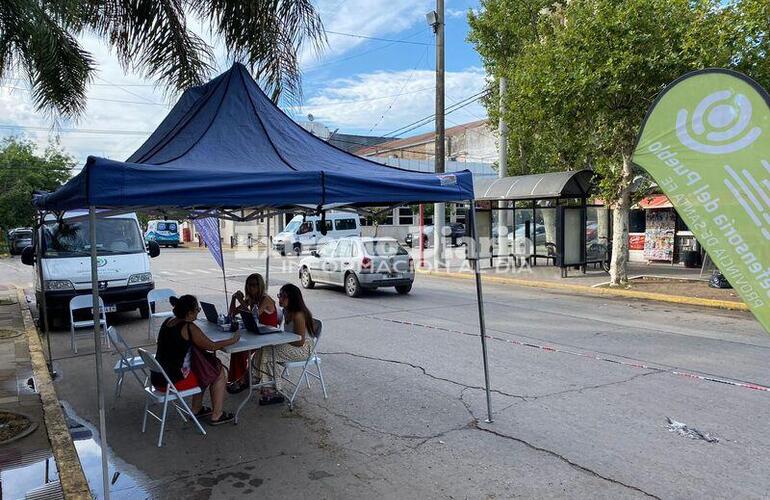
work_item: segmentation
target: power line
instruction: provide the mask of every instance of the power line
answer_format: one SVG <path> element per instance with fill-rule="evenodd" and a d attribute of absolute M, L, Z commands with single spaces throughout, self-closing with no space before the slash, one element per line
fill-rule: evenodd
<path fill-rule="evenodd" d="M 419 42 L 411 41 L 404 39 L 390 39 L 377 37 L 373 37 L 364 35 L 326 30 L 326 33 L 351 37 L 355 38 L 387 42 L 396 43 L 411 44 L 416 45 L 431 46 L 432 44 L 424 42 Z"/>
<path fill-rule="evenodd" d="M 425 53 L 418 59 L 417 63 L 407 79 L 404 82 L 399 92 L 400 94 L 411 81 L 415 73 L 422 63 L 423 57 L 427 59 L 428 51 L 427 46 Z M 399 96 L 397 94 L 393 100 L 377 121 L 370 128 L 367 133 L 371 133 L 381 122 L 392 108 L 397 101 Z"/>
<path fill-rule="evenodd" d="M 166 107 L 165 104 L 150 102 L 146 102 L 130 101 L 104 98 L 88 97 L 87 100 L 90 101 L 97 101 L 117 103 L 128 104 L 143 105 L 162 106 Z M 33 91 L 27 88 L 7 85 L 0 85 L 0 87 L 13 90 L 18 90 L 30 93 Z"/>
<path fill-rule="evenodd" d="M 129 90 L 120 85 L 114 83 L 104 79 L 103 77 L 96 76 L 96 78 L 108 84 L 113 85 L 117 88 L 129 94 L 144 100 L 149 103 L 158 104 L 142 95 Z"/>
<path fill-rule="evenodd" d="M 112 134 L 117 135 L 148 135 L 152 133 L 152 131 L 135 131 L 111 129 L 88 129 L 66 128 L 61 128 L 53 129 L 49 127 L 45 127 L 26 125 L 0 124 L 0 129 L 16 129 L 49 132 L 74 133 L 78 133 L 104 135 Z"/>
<path fill-rule="evenodd" d="M 394 41 L 381 46 L 376 47 L 354 54 L 325 62 L 305 69 L 304 72 L 309 72 L 314 71 L 320 68 L 340 63 L 345 61 L 363 56 L 373 52 L 385 49 L 399 43 L 398 41 Z M 405 37 L 403 40 L 408 40 L 416 36 L 425 32 L 423 29 L 421 29 Z"/>
<path fill-rule="evenodd" d="M 485 89 L 445 108 L 445 115 L 456 111 L 463 108 L 484 97 L 489 91 L 489 89 Z M 385 136 L 402 135 L 425 125 L 433 119 L 435 118 L 435 113 L 430 115 L 385 134 Z"/>

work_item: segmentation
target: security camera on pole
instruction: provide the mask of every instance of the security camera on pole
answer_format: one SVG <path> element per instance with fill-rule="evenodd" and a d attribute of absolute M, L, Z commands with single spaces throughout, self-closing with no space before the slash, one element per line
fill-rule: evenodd
<path fill-rule="evenodd" d="M 445 173 L 445 122 L 444 118 L 445 100 L 444 35 L 444 0 L 436 0 L 436 10 L 429 12 L 426 16 L 427 21 L 436 35 L 436 90 L 435 113 L 435 173 Z M 443 203 L 435 203 L 434 208 L 433 220 L 434 228 L 433 232 L 434 238 L 434 268 L 443 267 L 445 206 Z"/>

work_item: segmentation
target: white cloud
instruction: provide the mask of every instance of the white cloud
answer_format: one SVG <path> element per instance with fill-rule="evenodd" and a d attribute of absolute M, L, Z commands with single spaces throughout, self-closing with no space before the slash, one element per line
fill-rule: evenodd
<path fill-rule="evenodd" d="M 423 27 L 426 33 L 430 30 L 425 21 L 425 13 L 435 7 L 433 0 L 318 0 L 317 5 L 326 30 L 375 37 L 385 37 L 390 34 L 398 34 L 409 28 L 414 27 L 415 31 Z M 347 52 L 351 49 L 366 42 L 366 39 L 328 33 L 328 46 L 319 59 L 310 48 L 306 48 L 301 59 L 304 67 L 310 67 Z M 418 36 L 415 41 L 421 41 Z"/>
<path fill-rule="evenodd" d="M 461 9 L 456 9 L 448 8 L 446 11 L 446 16 L 452 18 L 460 18 L 465 16 L 466 15 L 466 11 Z"/>
<path fill-rule="evenodd" d="M 357 131 L 364 134 L 379 121 L 372 133 L 385 133 L 426 116 L 433 114 L 435 103 L 434 97 L 435 73 L 427 70 L 417 71 L 384 71 L 358 75 L 334 81 L 318 95 L 307 99 L 301 113 L 312 113 L 317 120 L 332 128 L 338 127 L 345 131 Z M 478 68 L 469 68 L 463 71 L 447 72 L 445 87 L 447 106 L 483 90 L 486 84 L 484 71 Z M 487 113 L 478 101 L 447 117 L 451 121 L 462 123 L 484 118 Z"/>

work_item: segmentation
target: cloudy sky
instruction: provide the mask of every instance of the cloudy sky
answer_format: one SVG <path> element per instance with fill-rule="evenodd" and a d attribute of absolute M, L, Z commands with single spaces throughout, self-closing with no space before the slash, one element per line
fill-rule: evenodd
<path fill-rule="evenodd" d="M 303 99 L 300 106 L 284 106 L 284 110 L 298 121 L 311 114 L 320 122 L 341 133 L 383 135 L 433 113 L 434 101 L 435 66 L 434 35 L 425 20 L 425 13 L 436 5 L 432 0 L 317 0 L 316 4 L 328 33 L 328 48 L 320 55 L 308 50 L 302 55 L 303 77 Z M 61 123 L 56 133 L 63 146 L 81 162 L 90 154 L 125 160 L 141 144 L 167 113 L 173 101 L 151 82 L 123 72 L 110 51 L 95 39 L 85 37 L 81 40 L 98 62 L 99 71 L 89 91 L 88 112 L 75 123 Z M 478 55 L 465 40 L 468 32 L 466 11 L 478 8 L 478 0 L 446 0 L 447 17 L 446 36 L 446 96 L 447 106 L 479 92 L 485 85 L 485 78 Z M 51 122 L 42 114 L 34 111 L 25 82 L 11 78 L 0 81 L 0 136 L 23 134 L 43 146 L 52 139 Z M 475 103 L 447 116 L 447 127 L 486 117 L 481 104 Z M 431 130 L 430 125 L 409 134 Z M 229 64 L 223 60 L 221 70 Z"/>

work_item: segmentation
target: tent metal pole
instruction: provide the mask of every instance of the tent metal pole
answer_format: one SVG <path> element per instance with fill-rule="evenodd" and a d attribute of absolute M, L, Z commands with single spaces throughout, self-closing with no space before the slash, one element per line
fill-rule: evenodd
<path fill-rule="evenodd" d="M 52 379 L 56 379 L 56 374 L 53 368 L 52 353 L 50 337 L 50 333 L 49 320 L 45 290 L 45 279 L 43 275 L 42 256 L 42 249 L 44 225 L 44 214 L 38 211 L 38 225 L 36 233 L 36 243 L 34 240 L 36 253 L 36 263 L 41 294 L 41 301 L 39 313 L 41 320 L 42 331 L 46 339 L 48 355 L 47 366 Z"/>
<path fill-rule="evenodd" d="M 267 229 L 266 227 L 267 234 L 266 241 L 267 243 L 266 254 L 265 282 L 266 289 L 270 288 L 269 287 L 270 259 L 271 245 L 271 236 L 270 225 L 271 217 L 267 217 Z"/>
<path fill-rule="evenodd" d="M 100 317 L 101 311 L 99 300 L 99 289 L 97 255 L 96 226 L 96 211 L 94 206 L 89 206 L 89 222 L 91 269 L 92 293 L 93 300 L 92 304 L 94 328 L 94 341 L 96 365 L 96 378 L 100 436 L 103 494 L 105 500 L 109 500 L 110 496 L 109 488 L 108 457 L 106 434 L 106 423 L 102 374 L 102 341 Z"/>
<path fill-rule="evenodd" d="M 477 227 L 475 200 L 470 200 L 473 232 L 473 244 L 472 257 L 474 269 L 479 319 L 480 336 L 481 338 L 483 363 L 487 408 L 487 415 L 486 423 L 493 423 L 491 401 L 491 397 L 489 373 L 488 362 L 488 355 L 486 339 L 485 315 L 483 299 L 482 284 L 479 262 L 480 254 L 480 246 L 479 235 Z"/>

